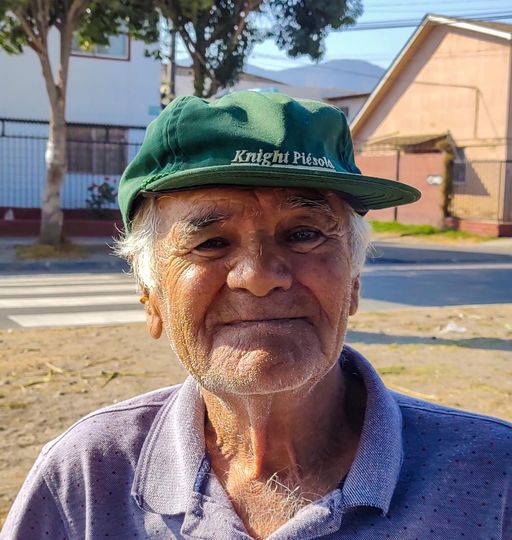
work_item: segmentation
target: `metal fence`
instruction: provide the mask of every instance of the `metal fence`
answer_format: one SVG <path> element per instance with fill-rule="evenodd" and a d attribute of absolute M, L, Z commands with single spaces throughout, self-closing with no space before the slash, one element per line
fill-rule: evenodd
<path fill-rule="evenodd" d="M 140 148 L 144 134 L 145 128 L 140 126 L 125 126 L 78 124 L 73 123 L 67 125 L 67 171 L 61 195 L 61 207 L 66 209 L 87 208 L 86 201 L 90 194 L 87 188 L 93 184 L 101 184 L 106 180 L 116 184 L 126 166 Z M 0 118 L 0 207 L 27 208 L 39 208 L 46 176 L 45 157 L 49 125 L 46 121 L 12 119 Z M 112 204 L 108 206 L 115 209 L 117 204 Z"/>
<path fill-rule="evenodd" d="M 451 207 L 452 215 L 460 218 L 486 220 L 506 220 L 507 209 L 506 192 L 507 179 L 512 173 L 512 161 L 467 161 L 456 165 L 454 179 L 454 196 Z M 512 178 L 508 178 L 508 183 L 512 182 Z"/>
<path fill-rule="evenodd" d="M 61 204 L 64 209 L 88 208 L 86 201 L 90 194 L 87 188 L 93 184 L 102 184 L 106 179 L 116 185 L 126 166 L 139 149 L 143 139 L 145 128 L 140 126 L 118 126 L 69 123 L 67 127 L 67 171 L 61 195 Z M 45 155 L 48 136 L 48 122 L 44 121 L 0 118 L 0 208 L 40 208 L 46 174 L 45 167 Z M 511 210 L 506 208 L 506 184 L 512 184 L 512 161 L 472 161 L 460 163 L 455 170 L 454 196 L 451 207 L 452 215 L 460 218 L 475 219 L 504 220 Z M 115 202 L 107 207 L 117 208 Z"/>

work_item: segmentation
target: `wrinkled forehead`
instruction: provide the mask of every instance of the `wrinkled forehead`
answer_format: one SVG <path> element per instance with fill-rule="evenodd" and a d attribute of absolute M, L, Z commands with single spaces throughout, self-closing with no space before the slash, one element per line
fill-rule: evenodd
<path fill-rule="evenodd" d="M 337 192 L 329 190 L 278 188 L 250 188 L 212 187 L 179 191 L 158 197 L 156 204 L 160 231 L 167 230 L 176 222 L 187 221 L 194 224 L 210 219 L 220 218 L 224 220 L 244 216 L 256 216 L 265 214 L 274 217 L 301 209 L 305 211 L 320 212 L 333 219 L 343 221 L 347 218 L 350 208 Z"/>

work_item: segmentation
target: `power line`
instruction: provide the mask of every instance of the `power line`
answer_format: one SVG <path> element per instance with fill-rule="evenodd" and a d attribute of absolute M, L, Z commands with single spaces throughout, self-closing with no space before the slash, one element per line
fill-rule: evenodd
<path fill-rule="evenodd" d="M 371 3 L 367 2 L 365 6 L 365 12 L 370 11 L 375 8 L 402 7 L 425 7 L 425 1 L 413 2 L 388 2 L 384 1 L 383 3 Z M 446 7 L 452 8 L 456 5 L 460 5 L 464 7 L 473 2 L 481 4 L 483 2 L 480 0 L 455 0 L 454 2 L 450 2 L 446 0 L 438 3 L 443 10 Z M 491 9 L 500 9 L 502 6 L 490 6 Z M 496 0 L 502 5 L 506 5 L 506 3 L 500 0 Z M 485 4 L 489 4 L 492 0 L 487 0 Z M 489 12 L 489 6 L 484 9 Z M 434 2 L 434 7 L 436 4 Z"/>
<path fill-rule="evenodd" d="M 393 5 L 402 5 L 406 6 L 411 5 L 416 5 L 425 6 L 425 0 L 412 0 L 408 2 L 403 0 L 393 1 L 389 2 L 386 0 L 382 0 L 382 2 L 375 0 L 366 0 L 365 5 L 366 6 Z M 445 0 L 441 1 L 439 0 L 435 1 L 435 0 L 429 4 L 432 5 L 442 5 L 461 4 L 466 5 L 471 3 L 475 3 L 482 4 L 482 0 Z M 493 2 L 497 2 L 503 5 L 507 5 L 507 2 L 500 0 L 486 0 L 484 5 L 492 4 Z"/>
<path fill-rule="evenodd" d="M 419 26 L 423 19 L 397 19 L 395 20 L 390 20 L 361 23 L 341 29 L 333 30 L 333 32 L 340 32 L 387 29 L 404 28 Z M 451 18 L 479 21 L 490 22 L 497 20 L 512 19 L 512 12 L 491 13 L 483 14 L 479 15 L 474 13 L 463 15 L 452 15 L 446 17 Z M 450 22 L 446 23 L 438 23 L 449 25 L 458 23 L 458 21 Z"/>

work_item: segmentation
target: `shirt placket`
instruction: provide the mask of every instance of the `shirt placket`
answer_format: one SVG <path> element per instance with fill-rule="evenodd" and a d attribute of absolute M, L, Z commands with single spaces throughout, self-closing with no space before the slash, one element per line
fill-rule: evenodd
<path fill-rule="evenodd" d="M 182 538 L 199 538 L 203 540 L 217 540 L 221 539 L 240 540 L 252 540 L 251 536 L 248 535 L 242 522 L 233 509 L 220 504 L 211 498 L 200 493 L 193 493 L 190 499 L 181 530 Z"/>

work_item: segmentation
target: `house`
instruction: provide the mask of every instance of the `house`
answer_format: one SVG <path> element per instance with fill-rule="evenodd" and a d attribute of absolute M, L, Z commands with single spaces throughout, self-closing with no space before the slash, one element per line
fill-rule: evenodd
<path fill-rule="evenodd" d="M 248 64 L 236 83 L 230 89 L 222 89 L 216 94 L 219 96 L 231 91 L 246 90 L 268 91 L 281 92 L 295 98 L 314 99 L 333 104 L 342 110 L 351 122 L 370 94 L 368 90 L 349 90 L 327 86 L 307 86 L 296 81 L 312 80 L 311 75 L 322 69 L 322 64 L 293 68 L 282 71 L 275 71 L 265 70 Z M 179 59 L 176 71 L 176 95 L 194 94 L 193 81 L 193 72 L 190 66 L 190 59 Z M 170 64 L 162 64 L 162 82 L 166 91 L 170 78 Z M 372 87 L 378 79 L 379 68 L 366 62 L 373 70 L 370 80 Z M 364 88 L 368 87 L 368 78 L 362 80 L 365 84 Z M 328 71 L 336 71 L 336 67 L 328 67 Z M 355 84 L 362 87 L 360 81 L 356 79 Z M 326 64 L 333 64 L 332 60 Z M 331 80 L 325 83 L 329 84 Z"/>
<path fill-rule="evenodd" d="M 145 127 L 159 112 L 160 63 L 143 55 L 146 45 L 125 35 L 111 37 L 109 46 L 94 46 L 90 51 L 82 51 L 75 42 L 70 60 L 66 110 L 68 167 L 62 194 L 62 206 L 65 210 L 86 208 L 87 189 L 93 182 L 100 183 L 107 177 L 113 181 L 118 178 L 141 143 Z M 6 213 L 10 217 L 38 216 L 45 176 L 45 155 L 50 108 L 39 61 L 33 50 L 26 47 L 21 55 L 8 55 L 0 50 L 0 71 L 3 75 L 1 88 L 0 111 L 0 220 Z M 59 51 L 59 33 L 53 29 L 49 36 L 50 56 L 55 70 Z"/>
<path fill-rule="evenodd" d="M 424 193 L 421 201 L 407 207 L 371 212 L 370 218 L 388 220 L 395 218 L 403 222 L 441 225 L 446 217 L 462 229 L 493 235 L 512 235 L 512 24 L 460 19 L 433 15 L 427 15 L 392 64 L 352 122 L 351 127 L 357 153 L 356 160 L 364 173 L 395 178 L 416 186 Z"/>
<path fill-rule="evenodd" d="M 346 116 L 349 122 L 353 120 L 369 97 L 370 93 L 366 92 L 353 92 L 347 91 L 343 92 L 331 90 L 325 92 L 323 95 L 323 100 L 339 108 Z"/>
<path fill-rule="evenodd" d="M 232 87 L 225 89 L 220 89 L 215 96 L 221 96 L 228 92 L 243 90 L 249 90 L 281 92 L 297 98 L 323 99 L 325 93 L 325 89 L 314 87 L 309 87 L 290 85 L 269 77 L 244 71 L 241 74 L 238 80 Z M 193 76 L 193 72 L 188 59 L 178 61 L 176 72 L 176 96 L 194 94 Z M 162 69 L 162 82 L 166 85 L 170 78 L 170 64 L 163 64 Z"/>

